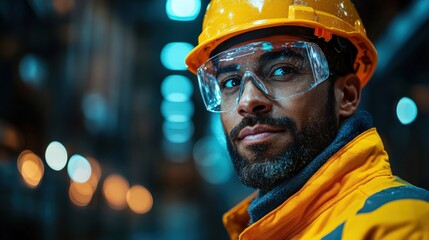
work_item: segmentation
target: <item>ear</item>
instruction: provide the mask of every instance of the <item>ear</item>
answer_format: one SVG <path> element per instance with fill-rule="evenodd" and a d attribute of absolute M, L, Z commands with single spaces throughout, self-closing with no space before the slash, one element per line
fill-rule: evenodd
<path fill-rule="evenodd" d="M 354 114 L 357 110 L 360 101 L 361 95 L 361 90 L 360 81 L 358 77 L 354 74 L 348 74 L 338 78 L 335 83 L 335 93 L 340 121 L 344 120 L 344 119 L 349 117 Z"/>

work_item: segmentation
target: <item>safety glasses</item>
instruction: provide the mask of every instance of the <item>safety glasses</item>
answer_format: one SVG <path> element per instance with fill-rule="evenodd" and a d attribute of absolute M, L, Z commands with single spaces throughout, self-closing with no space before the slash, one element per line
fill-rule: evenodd
<path fill-rule="evenodd" d="M 263 93 L 271 100 L 282 100 L 309 91 L 324 81 L 329 77 L 329 69 L 327 61 L 320 47 L 316 43 L 301 41 L 293 42 L 258 42 L 249 44 L 222 52 L 212 57 L 199 67 L 197 73 L 200 90 L 204 103 L 208 111 L 215 112 L 225 112 L 233 110 L 236 108 L 245 89 L 245 85 L 248 79 Z"/>

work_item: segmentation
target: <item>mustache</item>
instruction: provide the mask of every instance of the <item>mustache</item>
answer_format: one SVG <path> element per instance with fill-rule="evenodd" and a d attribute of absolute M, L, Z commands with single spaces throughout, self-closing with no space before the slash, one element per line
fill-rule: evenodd
<path fill-rule="evenodd" d="M 243 118 L 241 122 L 230 131 L 229 136 L 231 140 L 233 139 L 237 139 L 240 132 L 240 131 L 246 127 L 251 127 L 256 125 L 257 124 L 273 126 L 273 127 L 280 128 L 290 131 L 291 133 L 295 135 L 297 130 L 296 123 L 294 120 L 288 117 L 283 117 L 275 118 L 268 116 L 260 116 L 256 117 L 247 117 Z"/>

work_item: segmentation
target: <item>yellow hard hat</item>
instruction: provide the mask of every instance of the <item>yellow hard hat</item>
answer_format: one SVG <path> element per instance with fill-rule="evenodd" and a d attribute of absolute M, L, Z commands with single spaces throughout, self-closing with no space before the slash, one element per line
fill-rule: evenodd
<path fill-rule="evenodd" d="M 203 63 L 208 60 L 211 52 L 221 43 L 235 36 L 252 31 L 266 28 L 284 26 L 296 26 L 314 28 L 314 35 L 329 41 L 333 34 L 348 39 L 358 50 L 354 65 L 357 75 L 360 79 L 362 87 L 366 84 L 374 72 L 377 64 L 377 53 L 373 44 L 367 37 L 366 32 L 361 19 L 358 14 L 353 4 L 350 0 L 214 0 L 208 5 L 203 23 L 202 31 L 198 39 L 198 44 L 189 54 L 186 59 L 186 63 L 190 71 L 195 74 L 199 66 Z"/>

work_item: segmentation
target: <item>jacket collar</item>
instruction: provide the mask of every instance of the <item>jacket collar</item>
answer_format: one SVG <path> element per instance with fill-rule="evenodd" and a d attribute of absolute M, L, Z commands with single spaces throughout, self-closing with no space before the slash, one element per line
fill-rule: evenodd
<path fill-rule="evenodd" d="M 241 234 L 251 236 L 256 233 L 259 235 L 263 234 L 264 238 L 269 239 L 275 235 L 281 229 L 282 232 L 294 232 L 309 221 L 312 216 L 321 209 L 328 209 L 336 199 L 341 199 L 344 195 L 346 191 L 350 191 L 355 188 L 361 180 L 380 170 L 384 171 L 388 174 L 392 174 L 382 142 L 374 127 L 358 135 L 357 137 L 348 135 L 349 131 L 344 131 L 340 130 L 337 138 L 318 158 L 326 154 L 328 155 L 327 160 L 322 161 L 322 166 L 316 169 L 315 173 L 310 173 L 309 179 L 304 181 L 303 185 L 294 191 L 271 210 L 264 215 L 248 228 L 250 218 L 247 210 L 252 203 L 257 198 L 257 194 L 255 193 L 224 215 L 224 223 L 231 237 Z M 372 162 L 368 160 L 375 155 L 380 155 L 384 161 Z M 345 123 L 342 128 L 346 127 L 352 125 Z M 336 150 L 331 145 L 338 145 Z M 282 221 L 281 227 L 277 222 Z M 354 124 L 362 124 L 351 121 Z M 343 139 L 338 142 L 337 139 Z M 324 153 L 328 151 L 330 154 Z"/>

